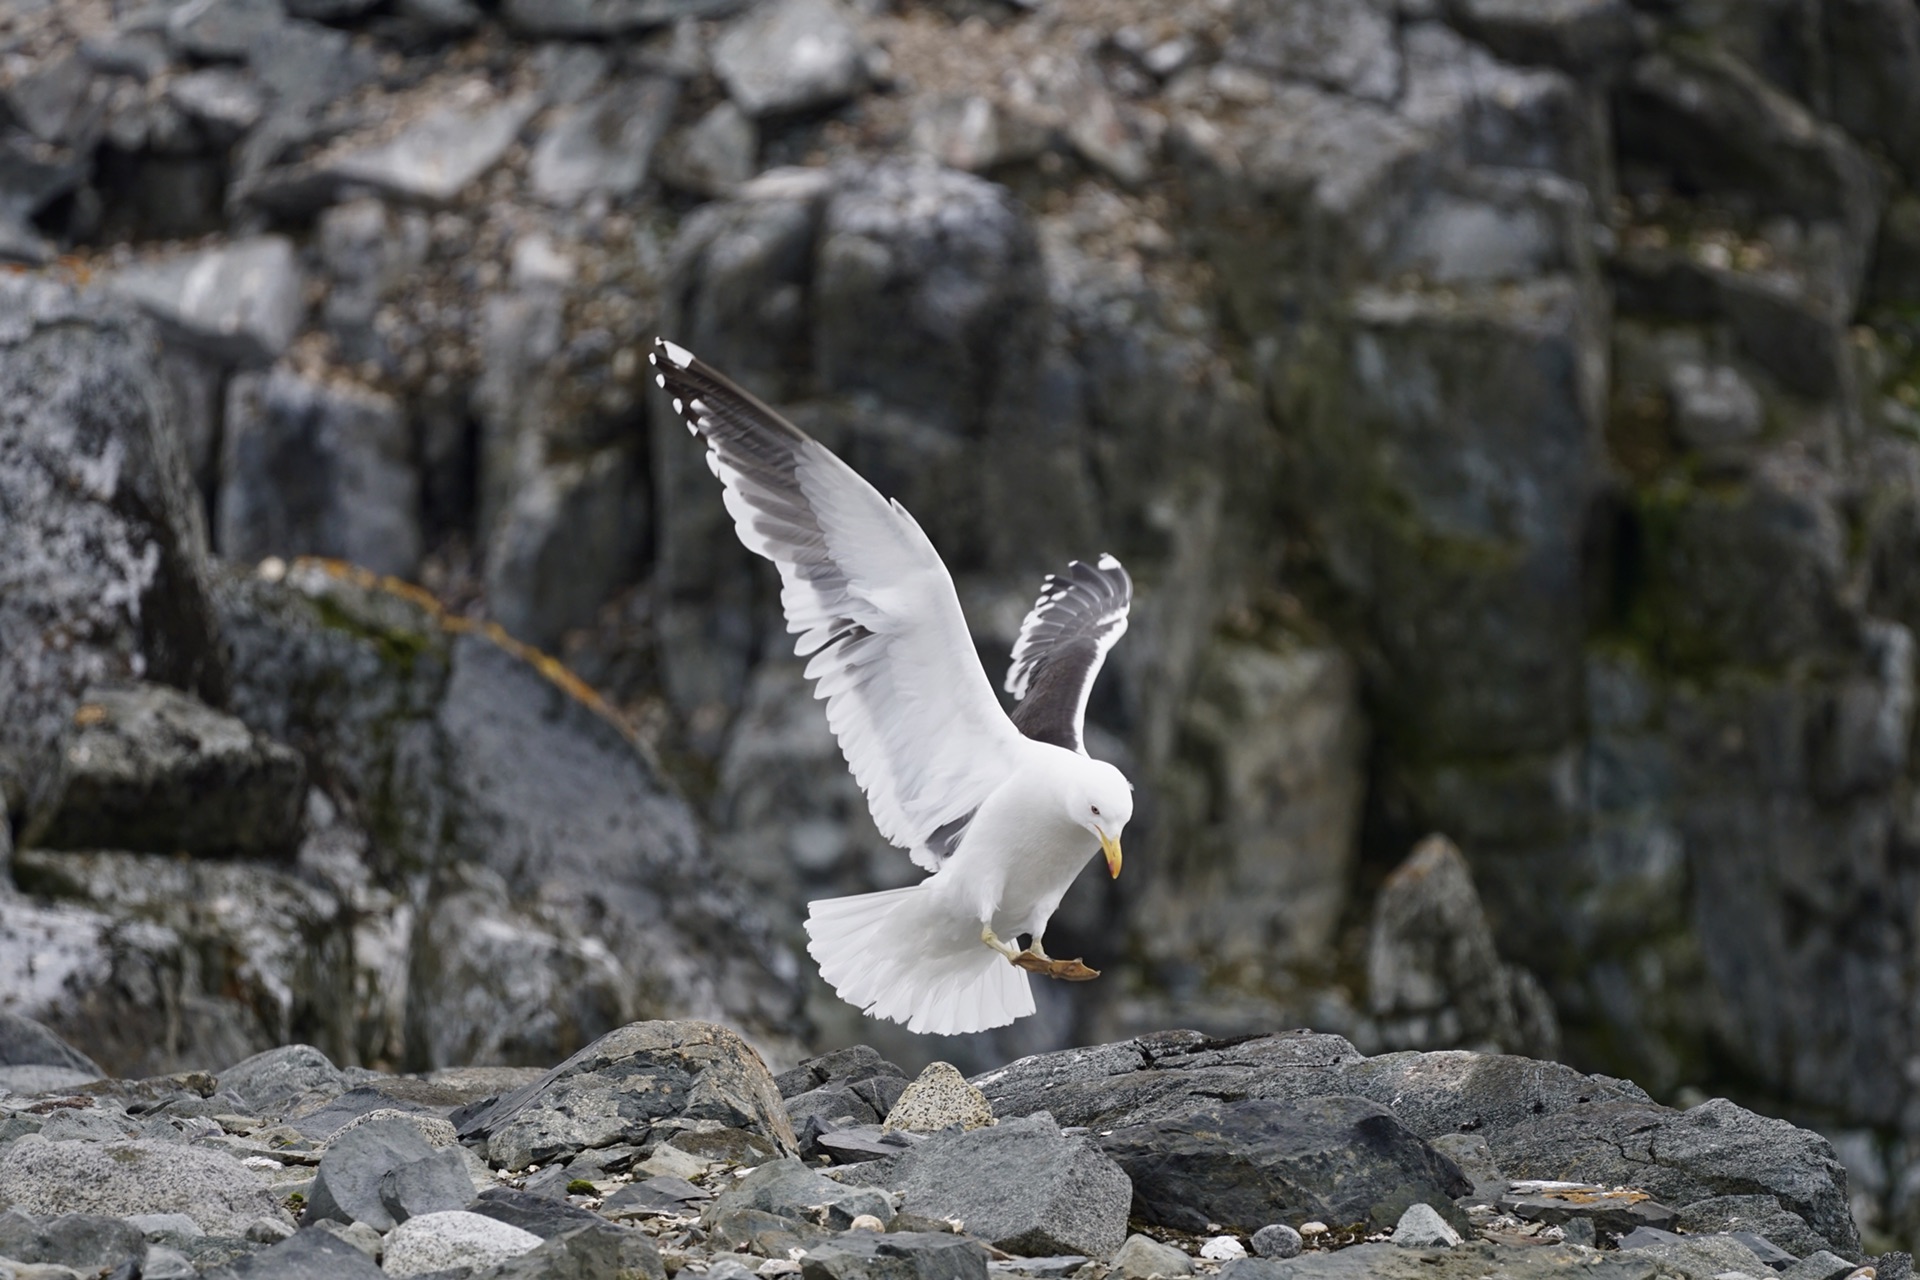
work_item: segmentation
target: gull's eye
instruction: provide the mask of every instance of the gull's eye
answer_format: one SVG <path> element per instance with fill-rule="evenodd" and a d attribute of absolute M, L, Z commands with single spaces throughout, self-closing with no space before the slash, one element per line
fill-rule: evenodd
<path fill-rule="evenodd" d="M 1092 806 L 1091 811 L 1093 815 L 1097 816 L 1101 813 L 1097 806 Z"/>

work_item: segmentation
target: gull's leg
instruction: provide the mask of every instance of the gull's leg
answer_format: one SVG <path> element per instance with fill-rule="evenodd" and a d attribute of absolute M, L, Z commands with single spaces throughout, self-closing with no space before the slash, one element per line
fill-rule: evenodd
<path fill-rule="evenodd" d="M 1099 976 L 1099 971 L 1090 968 L 1081 960 L 1057 960 L 1047 955 L 1039 937 L 1036 933 L 1026 950 L 1009 956 L 1012 963 L 1026 971 L 1057 979 L 1072 981 L 1085 981 Z"/>
<path fill-rule="evenodd" d="M 981 941 L 1004 956 L 1011 962 L 1018 963 L 1017 957 L 1021 954 L 1018 949 L 997 937 L 989 924 L 983 924 L 981 932 Z"/>

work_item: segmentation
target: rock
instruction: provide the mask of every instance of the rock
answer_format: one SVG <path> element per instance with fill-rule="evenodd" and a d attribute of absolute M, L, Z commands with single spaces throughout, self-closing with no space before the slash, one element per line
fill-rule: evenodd
<path fill-rule="evenodd" d="M 1064 1136 L 1050 1118 L 1037 1116 L 969 1131 L 945 1131 L 899 1155 L 887 1184 L 902 1194 L 901 1211 L 930 1218 L 960 1218 L 973 1234 L 1008 1252 L 1033 1256 L 1075 1253 L 1103 1260 L 1123 1243 L 1133 1190 L 1124 1173 L 1089 1138 Z"/>
<path fill-rule="evenodd" d="M 913 148 L 950 168 L 982 173 L 1001 165 L 1032 159 L 1045 151 L 1052 135 L 1049 125 L 1034 112 L 1015 110 L 991 95 L 962 93 L 927 96 L 916 104 L 911 132 Z M 1111 99 L 1107 99 L 1108 112 L 1112 111 Z"/>
<path fill-rule="evenodd" d="M 417 570 L 422 547 L 419 476 L 411 458 L 412 443 L 406 419 L 397 402 L 382 393 L 339 380 L 321 384 L 284 368 L 234 377 L 227 391 L 216 523 L 216 546 L 224 556 L 250 562 L 269 556 L 317 555 L 347 560 L 384 574 L 411 578 Z"/>
<path fill-rule="evenodd" d="M 455 866 L 434 881 L 422 911 L 414 962 L 409 977 L 409 1006 L 420 1047 L 428 1062 L 540 1062 L 627 1020 L 631 1012 L 630 975 L 597 937 L 576 937 L 563 919 L 517 908 L 511 888 L 501 876 L 485 867 Z"/>
<path fill-rule="evenodd" d="M 1455 1248 L 1463 1243 L 1461 1234 L 1427 1203 L 1416 1203 L 1409 1206 L 1401 1215 L 1392 1232 L 1392 1243 L 1402 1248 Z"/>
<path fill-rule="evenodd" d="M 783 1098 L 790 1101 L 830 1084 L 850 1085 L 873 1079 L 894 1078 L 905 1082 L 902 1070 L 869 1045 L 855 1045 L 806 1059 L 775 1077 L 775 1083 Z"/>
<path fill-rule="evenodd" d="M 206 3 L 174 10 L 168 17 L 165 30 L 170 43 L 180 52 L 207 59 L 243 58 L 256 40 L 280 27 L 286 20 L 281 0 L 211 0 Z"/>
<path fill-rule="evenodd" d="M 1221 971 L 1252 970 L 1322 955 L 1334 944 L 1334 922 L 1346 909 L 1361 809 L 1367 724 L 1360 705 L 1359 673 L 1347 655 L 1331 647 L 1292 643 L 1282 648 L 1243 642 L 1210 644 L 1198 658 L 1195 689 L 1182 713 L 1182 734 L 1203 745 L 1219 772 L 1208 803 L 1178 820 L 1187 837 L 1147 864 L 1148 894 L 1164 903 L 1141 942 L 1157 957 L 1205 956 L 1207 965 Z"/>
<path fill-rule="evenodd" d="M 172 1212 L 168 1213 L 128 1214 L 122 1219 L 144 1234 L 151 1243 L 170 1239 L 189 1240 L 206 1234 L 196 1222 L 186 1214 Z"/>
<path fill-rule="evenodd" d="M 893 1205 L 884 1192 L 865 1188 L 843 1186 L 803 1166 L 797 1159 L 789 1158 L 764 1163 L 733 1187 L 723 1192 L 702 1215 L 707 1222 L 743 1210 L 755 1210 L 798 1221 L 815 1221 L 818 1211 L 824 1210 L 824 1225 L 838 1232 L 850 1229 L 853 1218 L 865 1214 L 890 1222 L 894 1215 Z"/>
<path fill-rule="evenodd" d="M 1260 1100 L 1194 1105 L 1191 1110 L 1159 1120 L 1115 1129 L 1100 1142 L 1132 1177 L 1137 1201 L 1146 1220 L 1185 1230 L 1201 1230 L 1210 1221 L 1249 1232 L 1281 1215 L 1306 1215 L 1334 1222 L 1368 1221 L 1376 1230 L 1387 1227 L 1414 1201 L 1445 1204 L 1471 1187 L 1452 1164 L 1407 1129 L 1385 1108 L 1364 1098 L 1338 1095 L 1292 1101 Z"/>
<path fill-rule="evenodd" d="M 905 1090 L 885 1116 L 883 1131 L 904 1130 L 919 1132 L 936 1132 L 954 1125 L 970 1130 L 992 1125 L 995 1121 L 993 1110 L 982 1093 L 967 1082 L 951 1064 L 934 1061 Z"/>
<path fill-rule="evenodd" d="M 538 1247 L 494 1267 L 485 1273 L 489 1280 L 600 1280 L 603 1276 L 637 1280 L 666 1280 L 666 1269 L 653 1243 L 642 1234 L 600 1222 L 547 1238 Z M 708 1276 L 716 1275 L 715 1267 L 709 1266 Z"/>
<path fill-rule="evenodd" d="M 1129 1280 L 1150 1280 L 1154 1277 L 1173 1277 L 1190 1275 L 1194 1269 L 1192 1260 L 1182 1249 L 1156 1241 L 1146 1235 L 1134 1234 L 1129 1236 L 1112 1258 L 1110 1265 L 1115 1272 Z"/>
<path fill-rule="evenodd" d="M 491 1187 L 479 1194 L 468 1207 L 472 1212 L 495 1218 L 529 1232 L 545 1240 L 604 1223 L 593 1211 L 577 1207 L 566 1201 L 503 1187 Z M 609 1198 L 606 1207 L 610 1207 L 618 1194 Z"/>
<path fill-rule="evenodd" d="M 1590 1185 L 1518 1182 L 1495 1202 L 1499 1210 L 1525 1220 L 1561 1225 L 1576 1219 L 1586 1219 L 1613 1235 L 1623 1236 L 1640 1227 L 1666 1229 L 1675 1226 L 1678 1212 L 1655 1201 L 1643 1191 L 1630 1188 L 1613 1189 Z"/>
<path fill-rule="evenodd" d="M 24 839 L 30 844 L 53 848 L 117 848 L 202 855 L 291 858 L 300 837 L 306 778 L 302 758 L 286 746 L 257 737 L 241 722 L 176 689 L 145 683 L 87 690 L 64 740 L 61 768 L 43 810 L 30 819 Z"/>
<path fill-rule="evenodd" d="M 326 1229 L 310 1227 L 265 1250 L 245 1256 L 207 1273 L 218 1280 L 373 1280 L 386 1274 L 363 1249 Z"/>
<path fill-rule="evenodd" d="M 540 1237 L 490 1217 L 464 1211 L 450 1211 L 420 1215 L 394 1228 L 384 1239 L 382 1269 L 389 1276 L 416 1276 L 452 1267 L 487 1268 L 519 1257 L 541 1246 Z"/>
<path fill-rule="evenodd" d="M 618 84 L 576 105 L 564 108 L 535 145 L 529 163 L 529 175 L 534 191 L 543 198 L 561 204 L 575 203 L 595 191 L 617 196 L 631 195 L 645 182 L 654 148 L 669 123 L 678 97 L 678 83 L 663 77 Z"/>
<path fill-rule="evenodd" d="M 245 366 L 268 364 L 285 350 L 302 324 L 306 309 L 305 284 L 291 244 L 283 237 L 269 235 L 230 242 L 221 246 L 138 264 L 116 272 L 111 285 L 117 292 L 135 302 L 180 339 L 232 363 Z"/>
<path fill-rule="evenodd" d="M 803 1280 L 987 1280 L 987 1254 L 978 1242 L 961 1236 L 922 1232 L 900 1232 L 877 1235 L 859 1231 L 846 1233 L 810 1247 L 801 1262 Z"/>
<path fill-rule="evenodd" d="M 1401 67 L 1390 6 L 1367 0 L 1338 0 L 1334 4 L 1295 0 L 1262 0 L 1237 6 L 1237 33 L 1228 53 L 1238 61 L 1279 74 L 1310 79 L 1363 99 L 1390 102 L 1401 88 Z"/>
<path fill-rule="evenodd" d="M 32 1135 L 15 1140 L 0 1151 L 0 1199 L 29 1214 L 96 1213 L 117 1217 L 135 1213 L 185 1212 L 209 1235 L 238 1236 L 259 1217 L 285 1218 L 272 1192 L 258 1175 L 227 1154 L 160 1139 L 110 1142 L 50 1141 Z"/>
<path fill-rule="evenodd" d="M 1200 1257 L 1206 1260 L 1218 1262 L 1229 1262 L 1248 1257 L 1246 1248 L 1237 1237 L 1221 1235 L 1209 1238 L 1203 1241 L 1200 1250 Z"/>
<path fill-rule="evenodd" d="M 378 1185 L 378 1201 L 394 1223 L 402 1223 L 413 1217 L 450 1210 L 468 1208 L 475 1198 L 473 1182 L 463 1151 L 447 1146 L 426 1157 L 396 1166 L 381 1176 Z"/>
<path fill-rule="evenodd" d="M 251 1242 L 267 1245 L 274 1244 L 291 1237 L 297 1231 L 294 1225 L 283 1220 L 271 1218 L 260 1218 L 248 1224 L 243 1234 L 243 1238 Z"/>
<path fill-rule="evenodd" d="M 1436 836 L 1423 841 L 1384 884 L 1375 904 L 1368 954 L 1369 1003 L 1389 1044 L 1444 1047 L 1455 1043 L 1551 1059 L 1558 1050 L 1558 1032 L 1549 1015 L 1544 1033 L 1536 1035 L 1516 993 L 1516 979 L 1502 963 L 1465 859 L 1449 840 Z"/>
<path fill-rule="evenodd" d="M 445 106 L 432 109 L 392 139 L 339 156 L 327 165 L 324 173 L 336 182 L 363 185 L 404 198 L 439 204 L 452 200 L 501 159 L 540 104 L 536 98 L 524 96 L 491 105 L 472 107 Z"/>
<path fill-rule="evenodd" d="M 261 90 L 249 77 L 232 69 L 215 67 L 181 76 L 168 83 L 167 99 L 216 137 L 230 142 L 258 122 L 265 107 L 265 100 Z"/>
<path fill-rule="evenodd" d="M 1676 1231 L 1699 1234 L 1751 1232 L 1797 1257 L 1804 1257 L 1832 1245 L 1811 1229 L 1802 1217 L 1784 1209 L 1776 1197 L 1769 1195 L 1734 1195 L 1712 1197 L 1683 1206 L 1672 1225 Z"/>
<path fill-rule="evenodd" d="M 865 75 L 865 46 L 854 20 L 838 0 L 771 0 L 734 21 L 713 48 L 713 66 L 733 101 L 750 117 L 784 114 L 826 106 L 851 96 L 863 86 Z"/>
<path fill-rule="evenodd" d="M 1739 1272 L 1762 1276 L 1771 1274 L 1764 1261 L 1741 1242 L 1728 1235 L 1679 1236 L 1642 1227 L 1639 1234 L 1622 1239 L 1620 1246 L 1623 1253 L 1643 1254 L 1660 1264 L 1669 1271 L 1716 1276 L 1731 1272 Z"/>
<path fill-rule="evenodd" d="M 1758 394 L 1737 370 L 1730 367 L 1683 364 L 1672 369 L 1670 387 L 1675 427 L 1685 445 L 1698 449 L 1741 443 L 1755 438 L 1762 430 L 1764 408 Z"/>
<path fill-rule="evenodd" d="M 896 162 L 842 175 L 819 230 L 814 287 L 817 367 L 826 385 L 845 393 L 870 392 L 941 430 L 964 432 L 993 407 L 1024 395 L 1032 374 L 1032 341 L 1025 328 L 1041 311 L 1033 229 L 1005 189 L 970 175 Z M 895 299 L 896 324 L 875 327 L 869 320 L 883 299 Z"/>
<path fill-rule="evenodd" d="M 1485 1137 L 1477 1133 L 1442 1133 L 1428 1138 L 1435 1150 L 1453 1161 L 1473 1184 L 1472 1202 L 1491 1205 L 1508 1190 L 1509 1180 L 1495 1162 Z"/>
<path fill-rule="evenodd" d="M 319 1163 L 308 1200 L 304 1219 L 309 1223 L 329 1219 L 345 1223 L 361 1222 L 384 1234 L 398 1223 L 383 1194 L 388 1176 L 405 1167 L 434 1159 L 435 1153 L 409 1118 L 395 1116 L 367 1121 L 350 1128 L 331 1141 Z M 407 1182 L 418 1182 L 428 1194 L 440 1188 L 438 1168 L 426 1168 Z M 466 1200 L 472 1200 L 471 1183 L 467 1184 Z M 402 1201 L 396 1185 L 395 1201 Z M 463 1162 L 460 1177 L 466 1177 Z"/>
<path fill-rule="evenodd" d="M 1836 1280 L 1857 1274 L 1858 1264 L 1823 1250 L 1784 1267 L 1778 1274 L 1791 1280 Z"/>
<path fill-rule="evenodd" d="M 758 166 L 759 131 L 753 120 L 730 100 L 714 105 L 695 122 L 664 140 L 657 165 L 660 178 L 668 185 L 710 197 L 726 197 L 754 176 Z"/>
<path fill-rule="evenodd" d="M 657 1213 L 692 1213 L 712 1197 L 712 1192 L 704 1192 L 683 1178 L 669 1178 L 665 1176 L 654 1176 L 642 1182 L 632 1182 L 608 1197 L 601 1207 L 611 1216 L 632 1209 Z"/>
<path fill-rule="evenodd" d="M 673 23 L 679 19 L 717 16 L 741 6 L 741 0 L 506 0 L 502 15 L 512 28 L 533 36 L 605 38 Z"/>
<path fill-rule="evenodd" d="M 292 1044 L 258 1053 L 228 1067 L 218 1075 L 219 1087 L 235 1094 L 256 1113 L 269 1114 L 309 1094 L 338 1092 L 344 1088 L 344 1076 L 325 1054 L 310 1045 Z"/>
<path fill-rule="evenodd" d="M 638 479 L 639 462 L 629 448 L 615 447 L 540 467 L 523 477 L 488 543 L 487 589 L 496 617 L 512 635 L 538 647 L 557 647 L 566 631 L 592 623 L 601 602 L 630 575 L 645 533 L 647 513 Z"/>
<path fill-rule="evenodd" d="M 152 330 L 122 307 L 28 278 L 0 275 L 0 397 L 21 409 L 0 439 L 0 506 L 17 515 L 9 521 L 10 550 L 0 569 L 0 786 L 16 819 L 46 793 L 60 765 L 60 742 L 85 689 L 104 683 L 143 678 L 220 699 L 226 677 L 207 592 L 204 547 L 184 459 L 161 411 L 167 400 L 158 378 L 159 348 Z"/>
<path fill-rule="evenodd" d="M 1505 0 L 1448 0 L 1444 7 L 1450 20 L 1506 60 L 1521 63 L 1549 63 L 1583 76 L 1618 67 L 1639 45 L 1631 6 L 1623 0 L 1558 0 L 1545 4 L 1515 4 Z"/>
<path fill-rule="evenodd" d="M 1826 1140 L 1782 1121 L 1760 1117 L 1721 1098 L 1678 1112 L 1636 1102 L 1591 1102 L 1490 1134 L 1489 1143 L 1502 1168 L 1515 1177 L 1571 1179 L 1611 1186 L 1638 1186 L 1665 1203 L 1688 1204 L 1717 1195 L 1769 1193 L 1832 1244 L 1848 1252 L 1858 1251 L 1858 1236 L 1846 1203 L 1845 1175 Z"/>
<path fill-rule="evenodd" d="M 52 1264 L 90 1275 L 112 1272 L 127 1264 L 138 1271 L 148 1251 L 145 1237 L 137 1228 L 116 1218 L 83 1213 L 65 1213 L 38 1223 L 20 1213 L 0 1213 L 0 1257 L 27 1264 Z"/>
<path fill-rule="evenodd" d="M 1243 1259 L 1220 1269 L 1226 1280 L 1473 1280 L 1488 1276 L 1520 1280 L 1560 1273 L 1560 1269 L 1580 1268 L 1579 1274 L 1596 1276 L 1596 1280 L 1656 1280 L 1657 1276 L 1681 1274 L 1707 1276 L 1710 1272 L 1665 1270 L 1651 1257 L 1583 1252 L 1564 1246 L 1482 1244 L 1477 1247 L 1445 1251 L 1402 1251 L 1390 1243 L 1364 1243 L 1341 1249 L 1311 1252 L 1285 1263 L 1266 1259 Z"/>
<path fill-rule="evenodd" d="M 44 1066 L 64 1069 L 98 1079 L 103 1074 L 97 1064 L 42 1025 L 32 1019 L 10 1011 L 0 1010 L 0 1067 Z M 0 825 L 4 825 L 4 814 L 0 814 Z"/>
<path fill-rule="evenodd" d="M 534 1082 L 468 1117 L 459 1125 L 462 1139 L 486 1136 L 491 1163 L 510 1170 L 618 1142 L 644 1143 L 659 1120 L 714 1120 L 762 1139 L 791 1155 L 795 1141 L 770 1075 L 756 1053 L 731 1030 L 700 1022 L 639 1022 L 608 1033 Z"/>
<path fill-rule="evenodd" d="M 1250 1241 L 1254 1254 L 1261 1258 L 1284 1259 L 1298 1256 L 1303 1246 L 1301 1235 L 1295 1228 L 1283 1223 L 1275 1223 L 1263 1227 L 1252 1233 Z"/>

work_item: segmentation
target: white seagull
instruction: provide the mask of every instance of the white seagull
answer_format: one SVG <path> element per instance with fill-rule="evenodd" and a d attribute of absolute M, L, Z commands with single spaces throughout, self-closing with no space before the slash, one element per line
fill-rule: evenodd
<path fill-rule="evenodd" d="M 1087 757 L 1081 740 L 1088 695 L 1106 654 L 1126 629 L 1132 586 L 1125 569 L 1110 555 L 1047 578 L 1014 646 L 1005 688 L 1020 702 L 1011 719 L 1003 712 L 976 654 L 949 572 L 920 526 L 900 503 L 887 500 L 837 456 L 681 346 L 657 338 L 650 360 L 676 411 L 701 438 L 741 541 L 780 571 L 784 615 L 839 745 L 883 835 L 933 875 L 906 888 L 812 902 L 807 923 L 810 952 L 839 996 L 873 1016 L 903 1022 L 912 1031 L 955 1035 L 1004 1025 L 1035 1011 L 1028 972 L 1079 981 L 1098 975 L 1079 961 L 1053 960 L 1041 945 L 1046 926 L 1078 871 L 1101 850 L 1114 877 L 1122 870 L 1121 834 L 1133 810 L 1132 787 L 1118 768 Z"/>

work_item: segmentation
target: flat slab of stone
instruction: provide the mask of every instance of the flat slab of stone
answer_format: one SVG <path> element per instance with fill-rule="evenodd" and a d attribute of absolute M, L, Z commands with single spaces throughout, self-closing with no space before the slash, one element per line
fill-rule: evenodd
<path fill-rule="evenodd" d="M 527 95 L 488 107 L 466 108 L 451 106 L 431 110 L 390 140 L 337 158 L 324 167 L 336 180 L 366 185 L 399 197 L 439 204 L 451 200 L 499 161 L 539 106 L 538 99 Z"/>
<path fill-rule="evenodd" d="M 1679 1215 L 1678 1211 L 1656 1202 L 1647 1192 L 1632 1188 L 1607 1188 L 1591 1184 L 1537 1182 L 1517 1182 L 1496 1202 L 1496 1207 L 1524 1220 L 1559 1225 L 1573 1218 L 1587 1218 L 1600 1228 L 1621 1236 L 1638 1227 L 1673 1228 Z"/>

